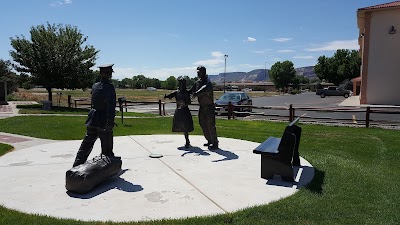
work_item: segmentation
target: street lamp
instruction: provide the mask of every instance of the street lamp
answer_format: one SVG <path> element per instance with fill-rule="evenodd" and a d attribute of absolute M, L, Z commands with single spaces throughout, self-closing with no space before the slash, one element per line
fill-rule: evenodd
<path fill-rule="evenodd" d="M 226 53 L 224 56 L 225 63 L 224 78 L 224 94 L 226 89 L 226 87 L 225 89 L 226 75 L 226 59 L 228 56 Z"/>
<path fill-rule="evenodd" d="M 264 85 L 265 83 L 264 92 L 266 92 L 266 87 L 267 89 L 266 85 L 267 75 L 267 63 L 269 62 L 265 62 L 265 80 Z"/>

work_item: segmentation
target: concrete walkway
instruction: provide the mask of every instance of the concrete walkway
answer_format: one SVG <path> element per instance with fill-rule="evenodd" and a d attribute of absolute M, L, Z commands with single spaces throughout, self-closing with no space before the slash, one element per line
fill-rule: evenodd
<path fill-rule="evenodd" d="M 227 138 L 220 138 L 220 150 L 210 151 L 203 147 L 204 136 L 190 136 L 192 147 L 188 149 L 181 148 L 184 142 L 184 135 L 142 135 L 115 137 L 114 142 L 115 153 L 123 158 L 122 173 L 83 195 L 79 195 L 67 192 L 65 188 L 65 172 L 70 169 L 81 141 L 52 141 L 0 133 L 1 142 L 11 143 L 17 149 L 0 157 L 0 180 L 8 182 L 0 182 L 0 205 L 27 213 L 33 213 L 55 217 L 76 219 L 88 221 L 92 220 L 103 221 L 138 221 L 168 218 L 181 218 L 219 214 L 236 211 L 248 207 L 269 203 L 294 194 L 303 186 L 312 180 L 315 171 L 308 162 L 301 158 L 301 167 L 294 168 L 296 178 L 294 183 L 282 182 L 279 177 L 269 180 L 260 179 L 260 156 L 251 152 L 259 143 Z M 90 158 L 100 153 L 100 141 L 96 143 Z M 162 158 L 155 159 L 148 156 L 153 153 L 163 154 Z"/>
<path fill-rule="evenodd" d="M 359 96 L 351 96 L 347 98 L 342 102 L 337 106 L 348 106 L 359 107 L 360 105 L 360 101 Z"/>
<path fill-rule="evenodd" d="M 37 138 L 24 136 L 20 135 L 1 132 L 0 133 L 0 142 L 8 144 L 14 147 L 14 150 L 19 150 L 44 144 L 53 143 L 58 141 Z"/>
<path fill-rule="evenodd" d="M 360 107 L 368 107 L 368 106 L 372 108 L 400 108 L 400 106 L 390 105 L 376 105 L 360 104 L 360 96 L 351 96 L 347 98 L 337 106 L 341 106 Z"/>
<path fill-rule="evenodd" d="M 8 101 L 8 105 L 0 105 L 0 119 L 7 118 L 15 116 L 19 116 L 22 114 L 18 114 L 19 112 L 19 108 L 18 110 L 17 105 L 24 105 L 39 104 L 35 101 Z"/>

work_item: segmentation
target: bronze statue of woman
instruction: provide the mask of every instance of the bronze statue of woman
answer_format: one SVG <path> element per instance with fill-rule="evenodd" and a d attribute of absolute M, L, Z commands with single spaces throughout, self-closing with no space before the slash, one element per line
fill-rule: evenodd
<path fill-rule="evenodd" d="M 174 113 L 172 131 L 175 132 L 183 132 L 185 137 L 186 142 L 185 144 L 185 148 L 190 148 L 189 133 L 194 130 L 192 116 L 188 106 L 191 102 L 190 93 L 186 88 L 186 81 L 183 77 L 179 77 L 178 79 L 179 85 L 179 89 L 167 95 L 164 95 L 164 99 L 167 98 L 171 99 L 175 97 L 177 106 Z"/>

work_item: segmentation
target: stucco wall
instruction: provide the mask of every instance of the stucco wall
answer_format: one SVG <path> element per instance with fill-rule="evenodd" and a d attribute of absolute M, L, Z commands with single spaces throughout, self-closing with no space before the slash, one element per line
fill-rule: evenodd
<path fill-rule="evenodd" d="M 372 12 L 371 17 L 368 63 L 367 104 L 379 104 L 400 105 L 400 9 L 391 9 Z M 397 31 L 395 34 L 389 34 L 390 26 L 394 26 Z"/>

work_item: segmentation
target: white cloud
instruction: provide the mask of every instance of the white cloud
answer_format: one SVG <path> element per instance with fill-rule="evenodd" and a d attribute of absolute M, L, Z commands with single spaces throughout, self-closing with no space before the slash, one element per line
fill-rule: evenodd
<path fill-rule="evenodd" d="M 64 3 L 57 1 L 59 2 L 54 2 L 49 5 L 53 7 L 58 7 L 62 5 Z"/>
<path fill-rule="evenodd" d="M 181 37 L 177 34 L 166 34 L 169 36 L 174 38 L 178 38 Z"/>
<path fill-rule="evenodd" d="M 211 53 L 212 58 L 210 59 L 202 60 L 194 62 L 193 65 L 199 66 L 197 65 L 202 65 L 206 67 L 208 66 L 213 67 L 214 67 L 222 63 L 224 63 L 224 54 L 216 51 Z"/>
<path fill-rule="evenodd" d="M 250 64 L 239 64 L 238 67 L 243 68 L 250 68 L 248 69 L 260 68 L 260 65 Z M 243 70 L 242 68 L 241 70 Z M 244 70 L 243 72 L 245 72 Z"/>
<path fill-rule="evenodd" d="M 50 6 L 55 7 L 59 7 L 65 4 L 65 5 L 68 4 L 72 4 L 72 0 L 65 0 L 63 1 L 57 1 L 50 4 Z"/>
<path fill-rule="evenodd" d="M 264 54 L 268 51 L 271 51 L 271 49 L 265 49 L 263 50 L 255 50 L 251 51 L 252 53 L 259 54 Z"/>
<path fill-rule="evenodd" d="M 274 40 L 272 41 L 281 42 L 286 42 L 291 40 L 294 38 L 275 38 L 271 40 Z"/>
<path fill-rule="evenodd" d="M 284 50 L 279 50 L 276 52 L 281 53 L 291 53 L 296 51 L 292 50 L 286 49 Z"/>
<path fill-rule="evenodd" d="M 292 58 L 297 59 L 312 59 L 315 57 L 311 56 L 295 56 Z"/>
<path fill-rule="evenodd" d="M 244 41 L 248 42 L 256 42 L 256 39 L 252 37 L 247 37 L 247 40 Z"/>
<path fill-rule="evenodd" d="M 254 51 L 250 51 L 253 53 L 259 54 L 263 54 L 267 51 L 263 50 L 256 50 Z"/>
<path fill-rule="evenodd" d="M 324 43 L 318 46 L 318 47 L 306 49 L 306 51 L 335 51 L 339 49 L 346 49 L 357 50 L 359 49 L 358 40 L 356 39 L 352 40 L 341 40 Z"/>
<path fill-rule="evenodd" d="M 204 60 L 200 60 L 193 63 L 192 66 L 180 67 L 172 68 L 150 69 L 139 69 L 118 67 L 114 67 L 113 79 L 121 80 L 125 78 L 131 78 L 136 75 L 141 74 L 147 77 L 160 79 L 161 80 L 166 80 L 169 76 L 173 76 L 177 77 L 186 75 L 190 77 L 197 77 L 196 71 L 197 65 L 204 65 L 207 69 L 207 74 L 218 74 L 224 71 L 224 54 L 220 52 L 216 51 L 211 53 L 211 58 Z M 227 71 L 231 71 L 231 73 L 233 69 L 233 65 L 232 68 L 227 67 Z"/>
<path fill-rule="evenodd" d="M 215 51 L 216 52 L 212 52 L 211 55 L 214 57 L 219 58 L 221 58 L 225 55 L 223 53 Z"/>
<path fill-rule="evenodd" d="M 113 79 L 116 79 L 121 80 L 125 78 L 132 78 L 132 77 L 137 75 L 142 74 L 147 77 L 152 78 L 156 78 L 160 80 L 166 80 L 169 76 L 173 76 L 177 77 L 182 75 L 186 75 L 190 77 L 195 77 L 196 75 L 196 66 L 190 66 L 192 67 L 187 67 L 167 68 L 155 69 L 141 70 L 130 68 L 114 67 Z"/>

